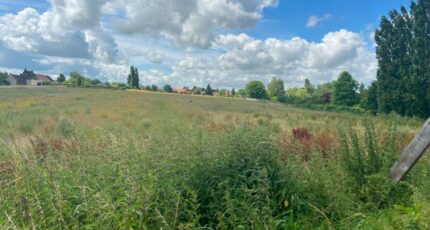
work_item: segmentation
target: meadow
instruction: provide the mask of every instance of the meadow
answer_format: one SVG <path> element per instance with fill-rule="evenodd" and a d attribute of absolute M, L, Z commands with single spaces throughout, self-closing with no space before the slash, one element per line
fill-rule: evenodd
<path fill-rule="evenodd" d="M 417 118 L 405 118 L 394 114 L 377 116 L 358 115 L 312 111 L 266 101 L 252 101 L 240 99 L 115 90 L 49 87 L 46 88 L 0 88 L 0 229 L 430 229 L 430 159 L 427 153 L 402 183 L 394 184 L 386 176 L 391 166 L 425 121 Z"/>

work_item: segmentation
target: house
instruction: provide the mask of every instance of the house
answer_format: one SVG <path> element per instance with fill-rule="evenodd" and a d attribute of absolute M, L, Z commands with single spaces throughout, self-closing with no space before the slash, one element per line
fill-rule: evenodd
<path fill-rule="evenodd" d="M 50 76 L 46 75 L 38 74 L 34 74 L 33 71 L 24 70 L 24 72 L 19 75 L 11 74 L 8 75 L 8 80 L 10 83 L 10 85 L 32 86 L 39 86 L 46 85 L 49 83 L 47 82 L 52 82 L 53 80 Z"/>
<path fill-rule="evenodd" d="M 183 94 L 190 93 L 190 88 L 188 87 L 182 87 L 184 88 L 180 88 L 174 89 L 175 94 L 176 93 Z"/>
<path fill-rule="evenodd" d="M 50 76 L 46 75 L 38 74 L 36 74 L 36 79 L 31 79 L 29 83 L 27 83 L 27 85 L 36 86 L 40 86 L 47 85 L 48 82 L 52 82 L 53 80 Z"/>

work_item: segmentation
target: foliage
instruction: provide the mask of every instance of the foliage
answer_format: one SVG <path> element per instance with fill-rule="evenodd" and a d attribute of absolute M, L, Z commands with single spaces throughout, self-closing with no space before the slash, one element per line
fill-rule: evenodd
<path fill-rule="evenodd" d="M 283 102 L 285 101 L 285 97 L 284 82 L 280 79 L 273 78 L 269 84 L 268 85 L 268 94 L 270 98 L 274 98 L 275 100 L 276 101 Z"/>
<path fill-rule="evenodd" d="M 155 85 L 151 85 L 151 91 L 155 91 L 154 92 L 158 91 L 158 86 Z"/>
<path fill-rule="evenodd" d="M 130 88 L 138 88 L 140 87 L 139 80 L 139 72 L 137 68 L 138 67 L 131 66 L 130 69 L 130 74 L 128 75 L 127 84 Z"/>
<path fill-rule="evenodd" d="M 64 74 L 61 73 L 57 79 L 57 82 L 62 83 L 66 81 L 66 76 L 65 78 Z"/>
<path fill-rule="evenodd" d="M 349 73 L 345 71 L 346 72 L 342 72 L 338 78 L 334 83 L 333 98 L 333 102 L 335 105 L 348 106 L 352 106 L 358 103 L 359 101 L 357 90 L 359 85 L 358 85 L 357 81 L 355 81 Z"/>
<path fill-rule="evenodd" d="M 313 85 L 311 83 L 309 79 L 305 79 L 305 83 L 304 88 L 305 88 L 307 93 L 309 94 L 307 95 L 312 95 L 314 93 L 315 89 Z"/>
<path fill-rule="evenodd" d="M 245 89 L 241 89 L 238 91 L 238 95 L 242 98 L 245 98 L 246 97 L 246 93 Z"/>
<path fill-rule="evenodd" d="M 206 88 L 205 93 L 206 95 L 211 96 L 213 95 L 213 90 L 210 85 L 209 83 Z"/>
<path fill-rule="evenodd" d="M 4 72 L 0 72 L 0 85 L 10 85 L 10 83 L 8 79 L 8 73 Z"/>
<path fill-rule="evenodd" d="M 381 18 L 379 29 L 376 31 L 375 40 L 377 44 L 378 71 L 377 78 L 377 90 L 378 112 L 383 113 L 389 113 L 393 111 L 401 115 L 418 116 L 424 118 L 430 116 L 429 90 L 430 70 L 429 58 L 430 54 L 430 47 L 428 44 L 429 29 L 430 17 L 430 5 L 428 0 L 419 0 L 416 2 L 412 2 L 410 13 L 405 7 L 401 7 L 400 12 L 396 10 L 392 10 L 389 14 L 389 19 L 385 16 Z"/>
<path fill-rule="evenodd" d="M 163 91 L 168 93 L 172 93 L 173 91 L 172 87 L 170 86 L 172 85 L 166 84 L 165 84 L 163 88 Z"/>
<path fill-rule="evenodd" d="M 86 85 L 87 82 L 88 84 L 88 79 L 87 79 L 78 72 L 74 71 L 76 72 L 71 72 L 67 81 L 66 84 L 71 86 L 75 86 L 77 87 Z"/>
<path fill-rule="evenodd" d="M 0 159 L 0 227 L 7 229 L 409 229 L 428 229 L 430 175 L 428 167 L 429 158 L 425 156 L 417 164 L 403 183 L 395 185 L 386 178 L 387 171 L 402 150 L 422 124 L 423 120 L 396 116 L 372 117 L 310 111 L 276 103 L 229 99 L 219 99 L 186 95 L 157 94 L 77 88 L 50 87 L 26 89 L 0 89 Z"/>
<path fill-rule="evenodd" d="M 263 99 L 267 98 L 267 94 L 266 89 L 262 81 L 251 81 L 245 86 L 246 96 L 249 98 L 259 99 Z"/>

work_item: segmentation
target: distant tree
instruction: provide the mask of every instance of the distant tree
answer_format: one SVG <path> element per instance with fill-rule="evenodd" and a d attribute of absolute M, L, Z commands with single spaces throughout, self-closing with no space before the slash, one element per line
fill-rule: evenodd
<path fill-rule="evenodd" d="M 8 74 L 5 72 L 0 72 L 0 85 L 10 85 L 10 83 L 8 79 Z"/>
<path fill-rule="evenodd" d="M 358 95 L 357 91 L 359 86 L 357 80 L 356 82 L 348 72 L 344 71 L 345 72 L 342 72 L 338 78 L 334 83 L 334 89 L 333 102 L 335 105 L 348 106 L 352 106 L 358 103 L 359 101 Z"/>
<path fill-rule="evenodd" d="M 212 96 L 213 94 L 213 90 L 210 85 L 211 84 L 208 84 L 205 91 L 206 93 L 206 95 Z"/>
<path fill-rule="evenodd" d="M 227 90 L 226 89 L 223 89 L 219 90 L 219 96 L 227 96 L 226 93 L 227 95 Z"/>
<path fill-rule="evenodd" d="M 320 98 L 324 96 L 325 95 L 332 95 L 334 93 L 334 89 L 333 84 L 332 82 L 326 82 L 328 83 L 324 83 L 317 86 L 313 94 L 314 97 L 316 97 Z"/>
<path fill-rule="evenodd" d="M 131 66 L 130 69 L 130 74 L 128 75 L 127 84 L 129 87 L 134 88 L 139 88 L 139 73 L 137 68 L 133 66 Z"/>
<path fill-rule="evenodd" d="M 69 78 L 67 81 L 67 84 L 73 86 L 83 86 L 83 85 L 85 78 L 84 76 L 83 76 L 78 72 L 75 71 L 70 73 Z"/>
<path fill-rule="evenodd" d="M 311 83 L 309 79 L 305 79 L 305 84 L 304 86 L 308 95 L 312 95 L 314 93 L 315 89 L 313 85 Z"/>
<path fill-rule="evenodd" d="M 66 76 L 65 78 L 64 74 L 61 73 L 57 79 L 57 82 L 62 83 L 66 81 Z"/>
<path fill-rule="evenodd" d="M 151 91 L 151 86 L 150 85 L 146 85 L 145 87 L 144 85 L 144 89 L 148 91 Z"/>
<path fill-rule="evenodd" d="M 158 86 L 154 85 L 151 85 L 151 91 L 158 91 Z"/>
<path fill-rule="evenodd" d="M 235 88 L 233 88 L 231 92 L 231 96 L 234 97 L 236 95 Z"/>
<path fill-rule="evenodd" d="M 245 86 L 246 96 L 250 98 L 258 99 L 262 99 L 267 98 L 267 94 L 266 89 L 262 81 L 251 81 Z"/>
<path fill-rule="evenodd" d="M 140 87 L 139 80 L 139 72 L 137 68 L 136 67 L 134 73 L 135 71 L 134 79 L 133 77 L 132 82 L 133 88 L 138 88 Z"/>
<path fill-rule="evenodd" d="M 241 98 L 245 98 L 246 97 L 246 93 L 245 89 L 240 89 L 238 92 L 238 93 Z"/>
<path fill-rule="evenodd" d="M 166 84 L 165 84 L 163 88 L 163 91 L 168 93 L 172 93 L 173 91 L 172 87 L 170 86 L 172 85 Z"/>
<path fill-rule="evenodd" d="M 268 91 L 269 97 L 273 98 L 275 101 L 279 101 L 281 102 L 285 101 L 285 97 L 284 82 L 280 79 L 273 78 L 269 84 L 268 85 Z"/>
<path fill-rule="evenodd" d="M 93 79 L 95 80 L 91 80 L 91 84 L 94 85 L 102 85 L 103 83 L 98 79 Z"/>

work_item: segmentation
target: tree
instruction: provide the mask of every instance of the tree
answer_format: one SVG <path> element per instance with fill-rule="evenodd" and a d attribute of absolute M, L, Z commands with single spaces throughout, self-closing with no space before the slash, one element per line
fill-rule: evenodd
<path fill-rule="evenodd" d="M 66 76 L 65 78 L 64 74 L 61 73 L 57 79 L 57 82 L 62 83 L 66 81 Z"/>
<path fill-rule="evenodd" d="M 345 72 L 342 72 L 338 78 L 334 83 L 334 89 L 333 102 L 335 105 L 348 106 L 352 106 L 358 103 L 358 94 L 357 92 L 359 84 L 352 77 L 348 72 L 344 71 Z"/>
<path fill-rule="evenodd" d="M 151 85 L 151 91 L 158 91 L 158 86 L 154 85 Z"/>
<path fill-rule="evenodd" d="M 269 97 L 273 98 L 275 101 L 279 101 L 281 102 L 285 101 L 285 97 L 284 82 L 280 79 L 273 78 L 269 84 L 268 85 L 268 91 Z"/>
<path fill-rule="evenodd" d="M 166 84 L 165 84 L 163 88 L 163 91 L 168 93 L 172 93 L 173 91 L 172 87 L 170 86 L 172 85 Z"/>
<path fill-rule="evenodd" d="M 68 86 L 69 85 L 76 86 L 83 86 L 83 85 L 85 78 L 78 72 L 75 71 L 70 73 L 69 78 L 67 81 Z"/>
<path fill-rule="evenodd" d="M 98 86 L 96 85 L 102 85 L 103 83 L 98 79 L 93 79 L 95 80 L 91 80 L 91 84 L 94 85 Z"/>
<path fill-rule="evenodd" d="M 246 96 L 250 98 L 258 99 L 262 99 L 267 98 L 267 93 L 264 85 L 263 82 L 259 81 L 251 81 L 245 86 Z"/>
<path fill-rule="evenodd" d="M 213 91 L 209 83 L 206 88 L 206 92 L 205 90 L 206 94 L 207 95 L 212 96 L 213 95 Z"/>
<path fill-rule="evenodd" d="M 399 11 L 393 10 L 389 13 L 389 17 L 381 17 L 380 25 L 375 35 L 375 39 L 377 46 L 376 50 L 378 62 L 377 84 L 377 97 L 378 111 L 382 113 L 388 113 L 393 111 L 403 115 L 426 117 L 430 116 L 430 96 L 429 92 L 430 82 L 430 41 L 429 37 L 430 31 L 430 0 L 419 0 L 416 2 L 412 2 L 409 13 L 405 7 L 401 7 Z"/>
<path fill-rule="evenodd" d="M 133 66 L 131 66 L 130 69 L 130 74 L 128 75 L 127 84 L 129 87 L 134 88 L 139 88 L 139 73 L 137 68 Z"/>
<path fill-rule="evenodd" d="M 245 98 L 246 97 L 246 93 L 245 89 L 240 89 L 238 92 L 238 93 L 241 98 Z"/>
<path fill-rule="evenodd" d="M 0 72 L 0 85 L 10 85 L 10 83 L 8 79 L 8 74 L 5 72 Z"/>
<path fill-rule="evenodd" d="M 314 93 L 315 89 L 313 85 L 311 83 L 309 79 L 305 79 L 305 84 L 304 86 L 308 95 L 312 95 Z"/>
<path fill-rule="evenodd" d="M 366 89 L 362 90 L 362 91 L 360 94 L 360 104 L 362 108 L 366 110 L 371 111 L 374 113 L 376 113 L 378 109 L 377 98 L 377 82 L 375 81 Z"/>
<path fill-rule="evenodd" d="M 231 96 L 234 97 L 236 95 L 235 88 L 233 88 L 231 92 Z"/>

